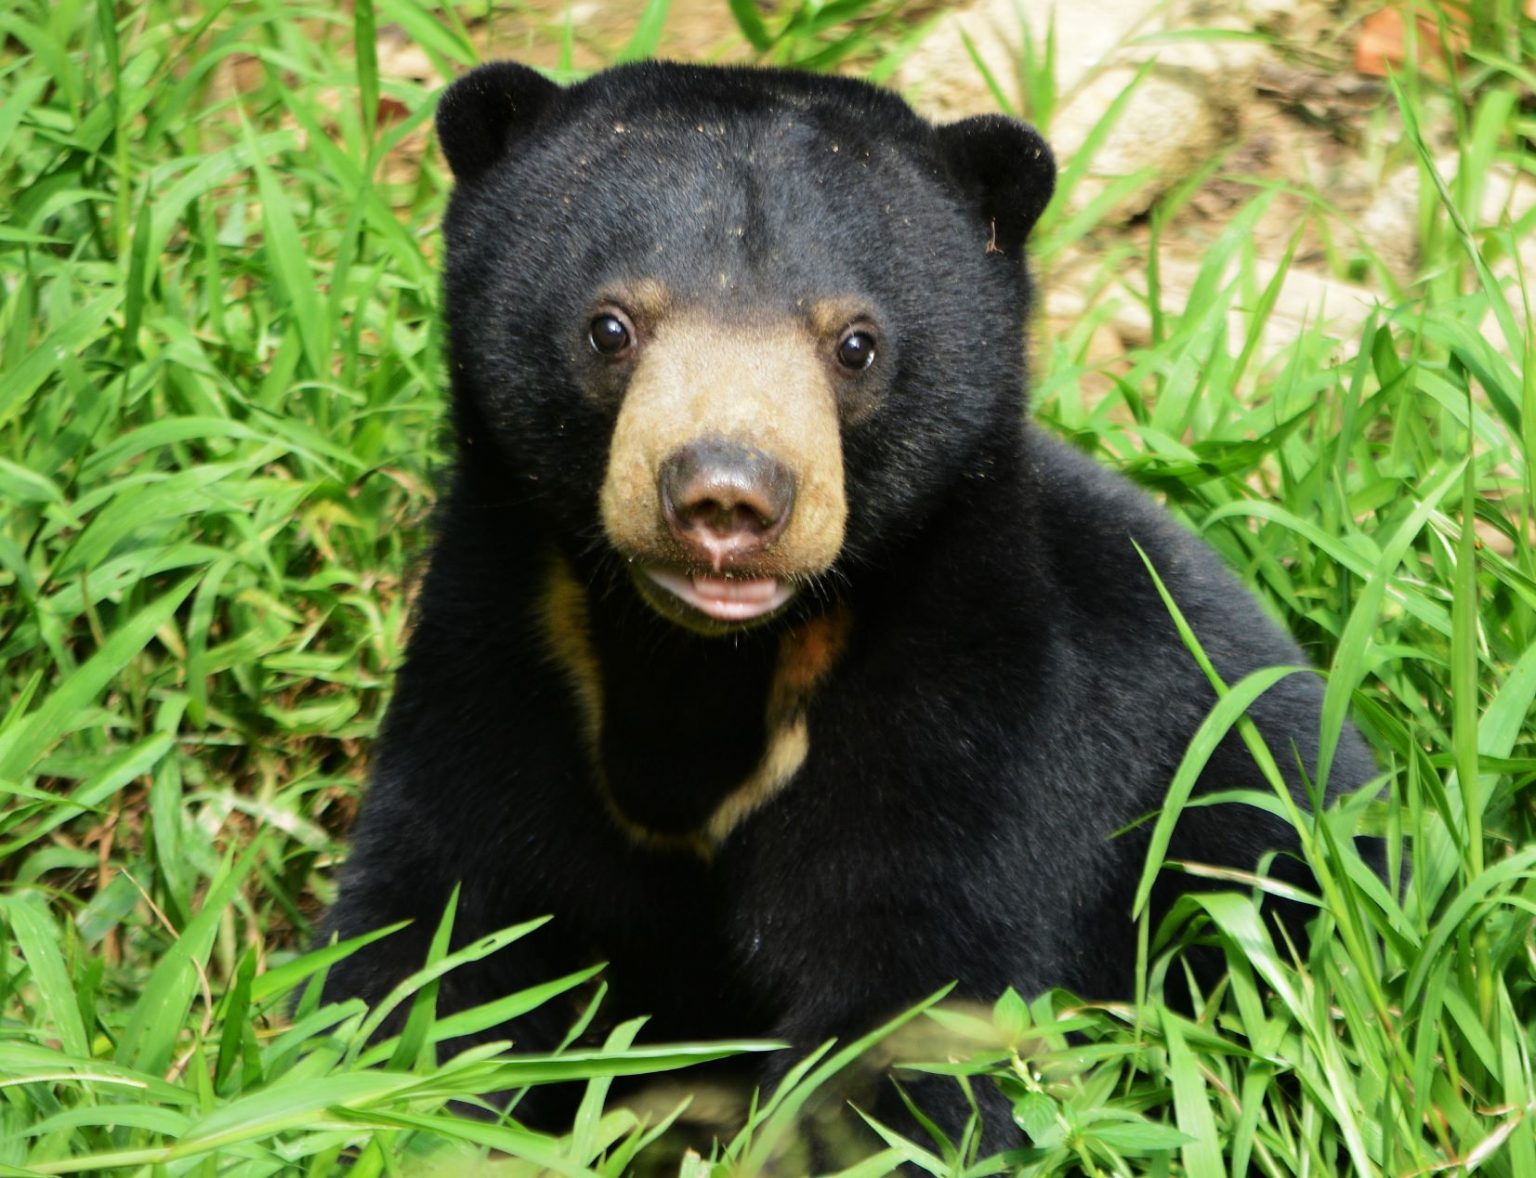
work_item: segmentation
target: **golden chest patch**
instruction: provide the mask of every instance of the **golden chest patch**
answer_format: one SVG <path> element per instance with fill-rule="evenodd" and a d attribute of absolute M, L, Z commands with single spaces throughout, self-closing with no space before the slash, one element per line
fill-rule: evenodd
<path fill-rule="evenodd" d="M 580 711 L 588 757 L 605 804 L 615 822 L 636 842 L 661 849 L 688 850 L 708 859 L 738 825 L 782 790 L 804 763 L 809 751 L 808 706 L 816 688 L 833 668 L 846 645 L 849 621 L 845 610 L 819 616 L 788 630 L 780 638 L 765 709 L 763 752 L 751 773 L 723 797 L 700 827 L 684 833 L 661 832 L 636 822 L 621 810 L 606 785 L 600 752 L 604 707 L 601 667 L 592 637 L 587 595 L 563 559 L 553 562 L 542 603 L 541 620 L 547 651 L 570 684 Z"/>

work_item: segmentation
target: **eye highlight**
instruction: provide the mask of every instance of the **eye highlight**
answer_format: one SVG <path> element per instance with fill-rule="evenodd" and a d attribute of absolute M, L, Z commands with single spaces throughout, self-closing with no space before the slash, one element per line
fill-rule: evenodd
<path fill-rule="evenodd" d="M 835 350 L 835 357 L 839 365 L 851 372 L 859 372 L 869 368 L 875 359 L 876 349 L 875 339 L 869 332 L 861 330 L 851 330 L 842 337 Z"/>
<path fill-rule="evenodd" d="M 614 307 L 603 311 L 593 317 L 589 324 L 588 340 L 593 350 L 604 356 L 616 357 L 633 347 L 635 338 L 633 327 L 626 316 Z"/>

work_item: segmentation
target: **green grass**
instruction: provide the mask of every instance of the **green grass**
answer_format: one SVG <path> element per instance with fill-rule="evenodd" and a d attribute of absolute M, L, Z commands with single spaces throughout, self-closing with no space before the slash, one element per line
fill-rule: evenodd
<path fill-rule="evenodd" d="M 580 975 L 438 1019 L 434 983 L 446 967 L 531 931 L 521 926 L 432 962 L 389 1000 L 413 1012 L 395 1040 L 366 1043 L 379 1014 L 318 1004 L 310 981 L 344 948 L 299 957 L 310 922 L 327 901 L 402 635 L 443 449 L 435 232 L 448 181 L 427 140 L 433 90 L 381 71 L 372 30 L 398 24 L 447 76 L 477 60 L 470 10 L 431 12 L 408 0 L 313 8 L 253 0 L 205 5 L 5 2 L 0 28 L 0 706 L 0 1174 L 331 1174 L 465 1171 L 493 1149 L 508 1173 L 622 1174 L 660 1129 L 605 1103 L 609 1076 L 662 1071 L 753 1045 L 634 1048 L 628 1023 L 604 1047 L 539 1058 L 480 1051 L 432 1066 L 432 1044 L 578 987 Z M 1294 815 L 1320 882 L 1319 936 L 1300 962 L 1255 916 L 1263 878 L 1225 872 L 1232 889 L 1187 902 L 1177 928 L 1144 928 L 1143 1002 L 1096 1008 L 1064 994 L 1004 996 L 990 1016 L 939 1008 L 914 1017 L 949 1036 L 957 1076 L 996 1075 L 1016 1099 L 1025 1173 L 1481 1173 L 1536 1178 L 1536 720 L 1536 352 L 1525 285 L 1508 263 L 1533 220 L 1481 222 L 1481 189 L 1495 165 L 1524 168 L 1534 33 L 1510 18 L 1479 30 L 1468 70 L 1450 90 L 1410 74 L 1396 90 L 1410 134 L 1397 151 L 1428 175 L 1436 158 L 1417 128 L 1453 118 L 1459 167 L 1423 186 L 1420 275 L 1347 339 L 1313 326 L 1271 360 L 1258 347 L 1278 287 L 1260 278 L 1249 228 L 1274 190 L 1265 186 L 1210 247 L 1188 305 L 1153 314 L 1153 341 L 1106 371 L 1087 358 L 1102 305 L 1037 349 L 1039 416 L 1157 491 L 1252 583 L 1328 671 L 1325 743 L 1351 715 L 1378 751 L 1386 793 L 1315 820 Z M 742 56 L 888 74 L 925 28 L 883 4 L 781 5 L 767 22 L 741 4 Z M 755 1172 L 791 1137 L 794 1114 L 862 1044 L 829 1051 L 755 1109 L 748 1128 L 683 1174 Z M 589 1081 L 581 1118 L 564 1138 L 450 1114 L 448 1100 L 571 1077 Z M 889 1141 L 860 1175 L 907 1157 L 934 1174 L 1001 1172 L 956 1143 Z M 1177 946 L 1193 938 L 1217 945 L 1231 972 L 1180 1016 L 1163 999 L 1190 986 Z M 1266 681 L 1231 683 L 1170 794 L 1155 848 L 1201 755 Z M 1099 236 L 1095 218 L 1056 207 L 1035 244 L 1045 259 Z M 1356 828 L 1386 836 L 1394 888 L 1375 882 L 1345 844 Z M 1310 211 L 1349 272 L 1373 270 L 1321 195 Z M 654 3 L 622 56 L 653 50 L 667 13 Z M 1157 271 L 1128 245 L 1106 239 L 1106 265 Z M 1186 193 L 1173 190 L 1153 218 L 1165 233 Z M 1051 94 L 1037 79 L 1028 101 L 1048 116 Z"/>

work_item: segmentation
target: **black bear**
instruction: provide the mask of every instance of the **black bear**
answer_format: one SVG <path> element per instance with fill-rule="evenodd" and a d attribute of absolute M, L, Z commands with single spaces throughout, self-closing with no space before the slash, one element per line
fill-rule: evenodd
<path fill-rule="evenodd" d="M 454 886 L 462 885 L 456 940 L 553 913 L 540 933 L 444 980 L 438 1006 L 449 1011 L 603 960 L 614 1015 L 647 1014 L 653 1040 L 762 1036 L 804 1047 L 863 1031 L 954 979 L 964 997 L 1065 986 L 1093 998 L 1128 995 L 1136 955 L 1130 908 L 1148 828 L 1116 833 L 1155 809 L 1215 694 L 1180 638 L 1137 549 L 1145 550 L 1225 680 L 1303 657 L 1210 552 L 1139 491 L 1026 422 L 1024 325 L 1031 297 L 1023 244 L 1053 192 L 1054 158 L 1034 130 L 999 116 L 933 126 L 891 94 L 855 80 L 759 69 L 630 64 L 563 88 L 516 64 L 489 64 L 444 94 L 436 123 L 456 184 L 446 218 L 446 310 L 457 455 L 411 637 L 328 932 L 348 937 L 408 917 L 415 922 L 336 967 L 327 994 L 375 999 L 419 964 Z M 1179 822 L 1172 856 L 1251 869 L 1264 851 L 1294 845 L 1286 826 L 1250 806 L 1191 809 Z M 1257 701 L 1251 718 L 1296 782 L 1316 758 L 1320 689 L 1313 676 L 1291 675 Z M 1235 735 L 1211 759 L 1202 788 L 1266 788 Z M 500 1031 L 531 1051 L 559 1041 L 570 1012 L 548 1009 Z M 1329 791 L 1361 785 L 1374 770 L 1359 736 L 1345 732 Z M 964 1106 L 936 1091 L 923 1099 L 950 1132 L 964 1125 Z M 1008 1109 L 988 1096 L 989 1143 L 1008 1142 Z"/>

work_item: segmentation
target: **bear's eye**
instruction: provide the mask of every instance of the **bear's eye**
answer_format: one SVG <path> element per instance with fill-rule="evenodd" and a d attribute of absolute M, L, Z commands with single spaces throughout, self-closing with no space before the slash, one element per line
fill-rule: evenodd
<path fill-rule="evenodd" d="M 589 340 L 594 350 L 606 356 L 616 356 L 632 345 L 632 332 L 626 320 L 613 312 L 605 312 L 594 317 L 589 324 Z"/>
<path fill-rule="evenodd" d="M 869 333 L 861 331 L 852 331 L 843 337 L 837 346 L 835 354 L 838 363 L 844 368 L 854 372 L 863 371 L 871 365 L 875 357 L 875 340 Z"/>

